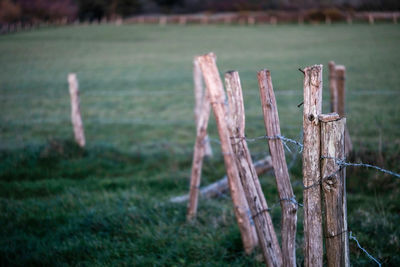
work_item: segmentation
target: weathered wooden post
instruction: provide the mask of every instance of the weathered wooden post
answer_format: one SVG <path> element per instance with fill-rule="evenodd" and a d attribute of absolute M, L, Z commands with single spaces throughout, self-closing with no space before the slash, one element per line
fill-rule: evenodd
<path fill-rule="evenodd" d="M 304 247 L 305 267 L 316 266 L 322 266 L 323 262 L 323 244 L 322 225 L 321 202 L 321 188 L 320 184 L 321 180 L 320 163 L 320 123 L 318 117 L 321 113 L 322 109 L 322 65 L 316 65 L 304 68 L 304 99 L 303 122 L 303 179 L 304 189 L 303 193 L 304 205 L 304 237 L 305 243 Z"/>
<path fill-rule="evenodd" d="M 80 106 L 79 91 L 79 87 L 77 79 L 75 73 L 70 73 L 68 76 L 69 89 L 71 102 L 71 118 L 73 126 L 74 133 L 75 139 L 79 146 L 84 147 L 85 145 L 85 138 L 82 119 L 81 117 Z"/>
<path fill-rule="evenodd" d="M 339 118 L 339 115 L 326 114 L 319 117 L 321 124 L 321 165 L 322 187 L 324 195 L 325 221 L 325 240 L 327 256 L 327 266 L 331 267 L 340 266 L 350 267 L 349 256 L 349 246 L 347 222 L 346 189 L 345 169 L 340 166 L 337 161 L 344 159 L 345 155 L 345 142 L 344 144 L 346 118 Z"/>
<path fill-rule="evenodd" d="M 282 246 L 283 266 L 296 266 L 295 239 L 296 235 L 297 211 L 297 207 L 291 183 L 285 157 L 285 154 L 282 142 L 279 138 L 270 138 L 268 141 L 269 145 L 269 149 L 272 160 L 279 196 L 281 200 L 282 216 L 282 227 L 281 231 L 282 241 Z M 281 136 L 279 118 L 276 101 L 273 89 L 271 77 L 269 70 L 262 70 L 258 72 L 258 80 L 262 107 L 264 118 L 264 122 L 266 130 L 267 136 L 272 137 Z"/>
<path fill-rule="evenodd" d="M 241 234 L 244 247 L 246 253 L 251 253 L 251 252 L 257 244 L 257 238 L 254 227 L 252 226 L 248 215 L 249 207 L 245 197 L 242 185 L 240 181 L 239 175 L 234 156 L 231 144 L 227 121 L 226 120 L 228 111 L 225 105 L 225 95 L 223 86 L 215 60 L 215 55 L 210 53 L 199 57 L 199 62 L 207 88 L 217 124 L 221 145 L 221 149 L 223 154 L 231 195 L 234 206 L 234 210 Z"/>
<path fill-rule="evenodd" d="M 207 129 L 210 113 L 210 103 L 208 99 L 207 92 L 202 103 L 202 107 L 198 115 L 197 130 L 196 139 L 192 163 L 191 177 L 190 186 L 189 199 L 187 211 L 187 220 L 192 220 L 196 216 L 198 203 L 198 199 L 201 176 L 202 166 L 205 150 L 205 146 L 204 142 L 206 139 L 207 133 Z"/>
<path fill-rule="evenodd" d="M 336 76 L 335 63 L 334 61 L 330 61 L 328 65 L 329 67 L 329 82 L 330 98 L 330 102 L 331 112 L 337 112 L 337 101 L 338 103 L 337 94 L 337 81 Z"/>
<path fill-rule="evenodd" d="M 194 87 L 195 105 L 194 110 L 196 126 L 198 126 L 199 122 L 199 118 L 203 108 L 204 108 L 203 102 L 205 101 L 209 101 L 209 99 L 205 98 L 205 91 L 203 87 L 203 80 L 201 70 L 198 61 L 197 57 L 195 57 L 193 61 L 193 73 Z M 207 134 L 203 143 L 205 147 L 205 151 L 204 155 L 210 157 L 213 155 L 212 150 L 209 139 Z"/>
<path fill-rule="evenodd" d="M 255 169 L 253 165 L 250 153 L 245 138 L 245 117 L 242 90 L 238 72 L 234 71 L 225 74 L 225 81 L 230 109 L 228 114 L 229 128 L 231 139 L 233 152 L 235 153 L 236 164 L 238 168 L 240 179 L 248 202 L 258 235 L 258 239 L 262 249 L 264 258 L 268 266 L 282 266 L 282 256 L 281 251 L 266 201 Z"/>
<path fill-rule="evenodd" d="M 346 114 L 345 109 L 346 89 L 345 85 L 346 75 L 346 70 L 345 66 L 341 65 L 336 65 L 335 68 L 335 75 L 337 83 L 337 104 L 336 109 L 332 110 L 332 112 L 336 112 L 338 113 L 340 117 L 345 117 Z M 345 152 L 346 156 L 352 151 L 352 147 L 353 147 L 351 139 L 349 133 L 348 129 L 346 126 L 345 135 Z"/>

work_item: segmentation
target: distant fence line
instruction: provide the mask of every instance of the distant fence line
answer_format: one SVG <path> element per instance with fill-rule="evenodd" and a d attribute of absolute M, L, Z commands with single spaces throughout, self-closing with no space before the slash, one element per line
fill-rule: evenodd
<path fill-rule="evenodd" d="M 397 24 L 400 17 L 400 12 L 343 12 L 337 11 L 333 12 L 315 11 L 313 14 L 312 11 L 297 12 L 281 11 L 272 11 L 268 12 L 254 12 L 220 13 L 210 14 L 206 13 L 194 14 L 180 14 L 166 15 L 162 14 L 142 15 L 135 16 L 123 19 L 119 18 L 110 20 L 106 18 L 100 20 L 86 21 L 81 22 L 77 20 L 73 21 L 66 18 L 50 22 L 26 22 L 0 23 L 0 34 L 5 34 L 23 31 L 28 31 L 43 28 L 70 25 L 86 25 L 109 24 L 121 25 L 124 24 L 158 24 L 162 25 L 171 24 L 185 25 L 190 24 L 200 24 L 204 25 L 211 24 L 233 24 L 246 25 L 265 24 L 292 23 L 305 24 L 303 23 L 318 24 L 323 23 L 330 24 L 337 21 L 344 21 L 351 25 L 354 22 L 366 22 L 373 24 L 378 21 L 390 22 Z"/>

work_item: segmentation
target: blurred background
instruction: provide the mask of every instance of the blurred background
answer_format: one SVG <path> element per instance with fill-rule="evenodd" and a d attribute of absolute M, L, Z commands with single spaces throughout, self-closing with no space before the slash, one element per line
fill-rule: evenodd
<path fill-rule="evenodd" d="M 246 136 L 250 138 L 265 136 L 257 79 L 257 70 L 270 68 L 278 107 L 282 135 L 301 142 L 303 108 L 297 105 L 303 101 L 303 74 L 297 69 L 316 64 L 323 64 L 323 113 L 330 113 L 328 61 L 346 66 L 346 119 L 353 146 L 347 161 L 370 163 L 398 173 L 400 169 L 400 28 L 398 23 L 400 4 L 398 0 L 310 1 L 250 1 L 96 0 L 0 0 L 0 248 L 0 266 L 264 266 L 257 253 L 245 256 L 229 193 L 200 199 L 196 222 L 186 224 L 186 203 L 171 203 L 170 198 L 188 193 L 196 128 L 194 118 L 193 57 L 214 51 L 221 76 L 228 70 L 238 70 L 242 83 L 246 116 Z M 365 249 L 385 266 L 400 266 L 400 180 L 390 175 L 365 168 L 347 167 L 348 224 L 350 229 Z M 201 186 L 207 186 L 226 175 L 215 120 L 211 114 L 208 131 L 214 154 L 204 161 Z M 86 141 L 84 148 L 76 144 L 71 121 L 71 105 L 67 78 L 69 73 L 76 73 L 80 92 L 80 107 Z M 280 239 L 281 213 L 274 174 L 270 172 L 260 176 L 260 181 L 269 204 L 274 225 Z M 303 203 L 301 154 L 296 146 L 290 144 L 286 156 L 296 200 Z M 352 240 L 349 245 L 352 266 L 371 266 L 375 264 Z M 297 266 L 303 266 L 303 210 L 299 208 L 296 244 Z M 259 140 L 248 144 L 253 160 L 257 161 L 269 154 L 267 141 Z"/>

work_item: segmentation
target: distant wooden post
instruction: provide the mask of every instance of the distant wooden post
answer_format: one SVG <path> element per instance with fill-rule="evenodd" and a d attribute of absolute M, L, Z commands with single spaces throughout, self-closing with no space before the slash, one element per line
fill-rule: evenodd
<path fill-rule="evenodd" d="M 208 101 L 210 100 L 205 98 L 205 91 L 203 87 L 203 80 L 201 70 L 198 61 L 197 57 L 195 57 L 193 61 L 193 74 L 194 88 L 195 104 L 194 111 L 195 117 L 195 121 L 198 128 L 199 122 L 199 118 L 203 108 L 203 103 L 204 101 Z M 207 134 L 203 143 L 205 147 L 205 151 L 204 156 L 211 157 L 213 156 L 212 150 L 209 139 Z"/>
<path fill-rule="evenodd" d="M 179 24 L 182 25 L 186 25 L 187 20 L 186 16 L 180 16 L 179 19 Z"/>
<path fill-rule="evenodd" d="M 347 24 L 352 24 L 353 22 L 352 18 L 350 14 L 349 13 L 346 17 Z"/>
<path fill-rule="evenodd" d="M 238 168 L 240 179 L 248 202 L 258 235 L 258 239 L 262 249 L 264 258 L 268 266 L 282 266 L 282 256 L 281 251 L 266 201 L 255 169 L 251 157 L 245 138 L 245 117 L 242 90 L 238 72 L 233 71 L 225 74 L 225 81 L 229 104 L 229 128 L 233 152 L 235 153 L 236 164 Z"/>
<path fill-rule="evenodd" d="M 304 68 L 304 100 L 303 123 L 303 182 L 305 189 L 303 192 L 304 210 L 304 237 L 305 243 L 304 247 L 305 267 L 314 266 L 323 266 L 323 245 L 322 224 L 321 201 L 321 190 L 320 181 L 321 177 L 320 166 L 320 124 L 318 118 L 322 110 L 322 65 L 316 65 Z"/>
<path fill-rule="evenodd" d="M 393 16 L 393 23 L 396 24 L 398 23 L 398 15 L 394 13 Z"/>
<path fill-rule="evenodd" d="M 75 72 L 68 75 L 69 88 L 71 103 L 71 118 L 73 126 L 74 133 L 75 139 L 79 146 L 84 147 L 85 145 L 85 138 L 82 119 L 81 117 L 80 106 L 79 91 L 79 87 Z"/>
<path fill-rule="evenodd" d="M 249 16 L 248 19 L 248 25 L 254 25 L 255 23 L 255 17 L 251 16 Z"/>
<path fill-rule="evenodd" d="M 325 23 L 328 24 L 332 24 L 332 21 L 330 17 L 328 16 L 326 16 L 325 19 Z"/>
<path fill-rule="evenodd" d="M 284 147 L 281 139 L 268 139 L 270 155 L 272 159 L 275 176 L 282 210 L 282 227 L 281 231 L 282 241 L 282 246 L 283 266 L 296 266 L 295 240 L 296 236 L 297 210 L 297 206 L 294 200 L 295 198 L 291 184 L 285 157 Z M 279 118 L 276 101 L 273 89 L 271 77 L 269 70 L 262 70 L 258 72 L 258 80 L 262 107 L 264 118 L 264 122 L 266 130 L 267 136 L 273 137 L 281 135 L 280 128 Z"/>
<path fill-rule="evenodd" d="M 277 17 L 273 16 L 271 16 L 270 19 L 270 24 L 275 25 L 277 24 Z"/>
<path fill-rule="evenodd" d="M 343 168 L 337 163 L 337 159 L 344 159 L 345 155 L 344 144 L 345 128 L 346 118 L 339 119 L 339 115 L 335 118 L 329 118 L 329 115 L 325 116 L 320 116 L 321 126 L 321 153 L 322 157 L 321 170 L 321 175 L 323 179 L 322 186 L 324 195 L 325 221 L 325 239 L 327 258 L 327 266 L 331 267 L 340 266 L 350 266 L 349 255 L 349 246 L 347 222 L 346 187 L 345 168 Z"/>
<path fill-rule="evenodd" d="M 159 19 L 159 25 L 164 26 L 167 24 L 167 17 L 165 16 L 160 16 Z"/>
<path fill-rule="evenodd" d="M 330 98 L 330 102 L 331 112 L 337 112 L 337 104 L 338 100 L 337 91 L 337 81 L 336 76 L 335 63 L 334 61 L 330 61 L 328 67 L 329 65 L 329 80 Z"/>
<path fill-rule="evenodd" d="M 369 12 L 368 17 L 369 24 L 373 25 L 374 23 L 374 16 L 370 13 Z"/>
<path fill-rule="evenodd" d="M 235 161 L 228 128 L 228 124 L 226 120 L 228 111 L 225 105 L 225 95 L 222 82 L 220 78 L 218 69 L 215 60 L 215 54 L 211 53 L 199 57 L 199 62 L 207 88 L 217 124 L 221 145 L 221 149 L 223 154 L 231 195 L 234 206 L 234 210 L 241 234 L 245 252 L 250 254 L 256 245 L 256 237 L 255 232 L 248 215 L 249 207 L 245 197 L 242 185 L 240 181 L 239 174 Z"/>
<path fill-rule="evenodd" d="M 345 109 L 346 89 L 345 85 L 346 75 L 346 70 L 345 66 L 341 65 L 336 65 L 335 68 L 335 75 L 337 83 L 337 106 L 335 110 L 332 110 L 332 112 L 337 112 L 340 116 L 341 117 L 345 117 L 346 114 Z M 346 156 L 351 152 L 353 147 L 351 139 L 349 133 L 348 129 L 346 126 L 345 135 L 345 152 Z"/>

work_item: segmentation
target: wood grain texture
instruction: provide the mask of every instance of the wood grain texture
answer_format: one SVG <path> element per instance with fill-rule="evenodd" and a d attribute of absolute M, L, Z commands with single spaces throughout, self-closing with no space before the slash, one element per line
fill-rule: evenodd
<path fill-rule="evenodd" d="M 242 90 L 238 72 L 233 71 L 225 74 L 225 81 L 227 92 L 230 111 L 228 120 L 233 152 L 237 155 L 235 158 L 243 188 L 248 202 L 257 232 L 258 238 L 263 254 L 265 261 L 268 266 L 282 266 L 282 254 L 272 222 L 267 203 L 264 196 L 256 171 L 253 165 L 249 150 L 245 138 L 245 117 Z"/>
<path fill-rule="evenodd" d="M 205 92 L 203 84 L 203 80 L 201 70 L 198 61 L 197 57 L 195 57 L 193 61 L 193 71 L 194 91 L 195 101 L 194 110 L 196 125 L 196 129 L 199 125 L 199 120 L 201 111 L 202 113 L 203 103 L 204 101 L 208 101 L 210 100 L 205 97 Z M 209 139 L 208 140 L 208 135 L 206 135 L 204 142 L 205 149 L 204 156 L 210 157 L 213 155 L 212 150 Z"/>
<path fill-rule="evenodd" d="M 305 266 L 322 266 L 323 262 L 323 244 L 322 225 L 321 202 L 321 193 L 320 180 L 321 176 L 320 169 L 320 125 L 318 117 L 321 113 L 322 107 L 322 65 L 315 65 L 304 69 L 304 99 L 303 122 L 303 181 L 305 188 L 303 192 L 304 210 L 304 248 Z"/>
<path fill-rule="evenodd" d="M 75 73 L 70 73 L 68 76 L 69 90 L 71 102 L 71 121 L 72 121 L 75 140 L 79 146 L 84 147 L 86 143 L 85 138 L 83 125 L 80 108 L 79 87 L 78 81 Z"/>
<path fill-rule="evenodd" d="M 228 178 L 231 196 L 233 201 L 235 214 L 241 234 L 244 247 L 246 253 L 250 254 L 258 243 L 254 227 L 252 225 L 248 215 L 249 207 L 245 197 L 242 185 L 240 181 L 239 174 L 231 145 L 227 119 L 228 111 L 225 102 L 225 94 L 224 89 L 215 60 L 215 55 L 210 53 L 199 57 L 199 63 L 210 99 L 216 120 L 221 144 L 221 148 L 223 155 Z"/>
<path fill-rule="evenodd" d="M 268 141 L 270 154 L 272 159 L 273 166 L 282 210 L 282 227 L 281 231 L 282 241 L 283 266 L 296 266 L 295 240 L 296 236 L 297 212 L 297 205 L 289 199 L 295 198 L 291 184 L 285 156 L 283 144 L 280 139 L 269 139 Z M 270 71 L 266 70 L 262 70 L 258 72 L 258 80 L 265 127 L 267 136 L 277 136 L 281 135 L 278 111 L 275 97 L 271 78 Z"/>
<path fill-rule="evenodd" d="M 323 179 L 322 188 L 323 189 L 325 214 L 324 213 L 325 225 L 325 238 L 327 258 L 327 266 L 332 267 L 339 266 L 350 267 L 349 256 L 349 244 L 347 228 L 346 182 L 345 169 L 338 165 L 336 159 L 343 159 L 345 155 L 344 143 L 345 135 L 344 136 L 346 119 L 342 118 L 343 119 L 321 122 L 321 152 L 322 156 L 321 171 Z"/>

